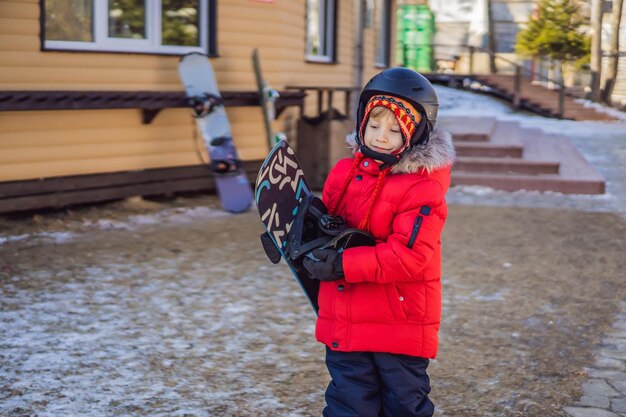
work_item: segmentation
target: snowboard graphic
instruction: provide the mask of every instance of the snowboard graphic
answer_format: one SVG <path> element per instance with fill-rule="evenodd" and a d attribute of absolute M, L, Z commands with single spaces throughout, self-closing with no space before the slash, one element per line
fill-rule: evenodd
<path fill-rule="evenodd" d="M 347 226 L 341 217 L 329 215 L 322 201 L 311 192 L 295 154 L 285 140 L 281 140 L 273 148 L 261 166 L 256 182 L 255 196 L 258 212 L 267 232 L 261 236 L 263 247 L 273 263 L 278 263 L 282 257 L 289 266 L 317 314 L 319 308 L 318 304 L 319 280 L 310 278 L 302 263 L 304 256 L 316 259 L 309 253 L 315 248 L 332 248 L 340 251 L 355 246 L 375 245 L 375 239 L 367 233 Z"/>
<path fill-rule="evenodd" d="M 263 115 L 266 136 L 270 149 L 281 140 L 285 138 L 284 132 L 272 132 L 271 122 L 276 118 L 275 103 L 279 96 L 278 92 L 267 85 L 266 81 L 263 79 L 258 51 L 255 47 L 252 54 L 252 59 Z"/>
<path fill-rule="evenodd" d="M 199 53 L 191 53 L 182 57 L 179 64 L 179 75 L 184 86 L 186 94 L 193 109 L 197 124 L 211 159 L 211 167 L 214 173 L 217 190 L 222 205 L 225 210 L 235 213 L 244 212 L 250 207 L 253 199 L 252 190 L 248 179 L 243 169 L 232 138 L 231 127 L 225 111 L 212 67 L 207 56 Z"/>

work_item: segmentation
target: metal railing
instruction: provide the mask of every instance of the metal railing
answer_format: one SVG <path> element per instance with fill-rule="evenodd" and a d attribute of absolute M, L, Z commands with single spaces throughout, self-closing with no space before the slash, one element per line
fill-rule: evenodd
<path fill-rule="evenodd" d="M 513 102 L 514 107 L 519 108 L 522 100 L 521 94 L 522 78 L 525 77 L 531 80 L 540 80 L 545 81 L 557 87 L 559 91 L 558 106 L 558 111 L 557 116 L 562 117 L 564 113 L 564 108 L 565 96 L 567 88 L 564 84 L 558 81 L 531 70 L 515 62 L 501 56 L 491 51 L 478 47 L 460 44 L 454 45 L 438 44 L 434 44 L 416 45 L 417 47 L 426 46 L 430 48 L 434 51 L 439 48 L 464 49 L 468 51 L 468 63 L 470 75 L 477 75 L 475 72 L 475 54 L 480 53 L 486 53 L 494 63 L 493 67 L 495 67 L 497 74 L 497 65 L 494 64 L 499 60 L 506 63 L 513 68 L 514 81 Z M 403 63 L 407 64 L 407 52 L 408 48 L 405 44 L 403 51 Z M 457 61 L 462 57 L 456 56 Z M 494 73 L 490 70 L 489 73 Z"/>

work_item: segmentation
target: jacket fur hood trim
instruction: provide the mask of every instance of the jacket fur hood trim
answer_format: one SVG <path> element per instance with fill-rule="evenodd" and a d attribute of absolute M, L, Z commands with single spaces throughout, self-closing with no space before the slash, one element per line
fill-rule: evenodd
<path fill-rule="evenodd" d="M 429 173 L 436 169 L 442 168 L 451 165 L 455 160 L 456 154 L 450 133 L 439 128 L 435 128 L 431 134 L 428 143 L 422 145 L 414 146 L 408 149 L 401 158 L 399 162 L 393 165 L 391 169 L 392 174 L 414 173 L 424 168 Z M 356 131 L 346 136 L 346 141 L 354 153 L 358 150 L 358 146 L 356 142 Z"/>

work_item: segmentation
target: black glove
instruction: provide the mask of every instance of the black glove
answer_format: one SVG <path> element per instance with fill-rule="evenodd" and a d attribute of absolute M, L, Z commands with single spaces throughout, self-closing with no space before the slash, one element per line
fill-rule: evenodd
<path fill-rule="evenodd" d="M 331 249 L 316 249 L 311 252 L 313 256 L 319 260 L 316 261 L 308 257 L 304 257 L 303 264 L 312 279 L 317 279 L 321 281 L 335 281 L 344 277 L 344 274 L 342 264 L 342 255 L 338 251 Z"/>

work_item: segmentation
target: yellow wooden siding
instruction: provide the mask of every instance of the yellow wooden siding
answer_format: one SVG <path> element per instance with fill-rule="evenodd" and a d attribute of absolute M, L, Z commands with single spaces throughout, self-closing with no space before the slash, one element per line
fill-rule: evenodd
<path fill-rule="evenodd" d="M 161 112 L 150 125 L 141 125 L 141 111 L 133 110 L 97 110 L 0 112 L 0 181 L 107 172 L 196 164 L 206 156 L 194 135 L 194 125 L 187 109 L 167 109 Z M 282 89 L 287 85 L 349 86 L 353 84 L 354 35 L 355 13 L 353 1 L 338 1 L 337 63 L 327 64 L 305 62 L 305 22 L 306 0 L 283 0 L 272 3 L 252 2 L 248 0 L 223 0 L 218 3 L 218 58 L 211 59 L 221 89 L 250 91 L 257 89 L 251 62 L 252 48 L 259 48 L 264 76 L 274 88 Z M 179 57 L 162 55 L 40 51 L 38 0 L 0 0 L 0 90 L 123 90 L 182 91 L 177 71 Z M 228 108 L 236 145 L 243 160 L 262 159 L 267 152 L 260 107 Z M 276 129 L 293 133 L 298 109 L 287 109 L 274 125 Z M 372 33 L 366 33 L 365 70 L 368 77 L 374 74 Z M 306 102 L 309 115 L 317 109 L 316 97 L 314 93 Z M 343 95 L 338 93 L 334 105 L 343 111 Z"/>
<path fill-rule="evenodd" d="M 32 25 L 30 20 L 24 19 L 10 18 L 0 17 L 0 31 L 9 34 L 13 34 L 19 36 L 24 35 L 28 36 L 33 34 L 33 30 L 38 35 L 38 30 Z"/>
<path fill-rule="evenodd" d="M 13 113 L 0 113 L 0 157 L 3 181 L 64 175 L 75 175 L 79 173 L 94 173 L 197 164 L 208 161 L 201 137 L 187 111 L 182 109 L 169 109 L 162 112 L 151 125 L 138 125 L 139 111 L 135 112 L 123 110 L 40 111 Z M 262 117 L 256 110 L 247 121 L 233 125 L 234 138 L 243 159 L 255 159 L 254 153 L 267 152 L 258 128 Z M 232 118 L 248 117 L 237 113 L 248 112 L 252 109 L 238 108 L 227 111 Z M 70 130 L 63 123 L 73 118 L 75 122 Z M 37 119 L 36 128 L 28 128 Z M 171 124 L 183 120 L 186 124 Z M 123 163 L 132 163 L 126 167 Z"/>
<path fill-rule="evenodd" d="M 39 11 L 39 0 L 2 0 L 0 3 L 0 16 L 13 19 L 26 19 L 31 20 L 34 15 L 38 15 Z"/>

